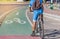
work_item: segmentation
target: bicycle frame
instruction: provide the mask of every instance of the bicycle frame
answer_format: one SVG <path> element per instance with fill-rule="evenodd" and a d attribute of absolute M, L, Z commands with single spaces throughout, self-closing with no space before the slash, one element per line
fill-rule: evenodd
<path fill-rule="evenodd" d="M 37 24 L 36 28 L 36 32 L 41 34 L 38 35 L 43 39 L 44 39 L 44 27 L 40 17 L 38 16 Z"/>

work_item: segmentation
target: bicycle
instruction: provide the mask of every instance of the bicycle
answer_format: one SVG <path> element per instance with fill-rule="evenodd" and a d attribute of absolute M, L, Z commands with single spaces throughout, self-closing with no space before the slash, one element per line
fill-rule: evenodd
<path fill-rule="evenodd" d="M 38 16 L 37 24 L 36 29 L 36 33 L 39 33 L 38 37 L 39 36 L 43 39 L 44 39 L 44 26 L 43 25 L 44 21 L 42 24 L 41 17 Z"/>

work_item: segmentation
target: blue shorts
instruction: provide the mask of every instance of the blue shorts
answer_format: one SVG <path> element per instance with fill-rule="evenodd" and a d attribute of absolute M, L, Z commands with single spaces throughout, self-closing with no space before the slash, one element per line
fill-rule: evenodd
<path fill-rule="evenodd" d="M 34 10 L 33 13 L 33 22 L 36 22 L 38 18 L 39 15 L 42 14 L 43 14 L 43 10 L 42 9 L 40 10 Z"/>

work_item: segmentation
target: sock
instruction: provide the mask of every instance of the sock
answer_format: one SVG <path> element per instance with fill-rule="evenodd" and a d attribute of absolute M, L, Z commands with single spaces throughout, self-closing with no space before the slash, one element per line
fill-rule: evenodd
<path fill-rule="evenodd" d="M 35 33 L 35 31 L 32 32 Z"/>

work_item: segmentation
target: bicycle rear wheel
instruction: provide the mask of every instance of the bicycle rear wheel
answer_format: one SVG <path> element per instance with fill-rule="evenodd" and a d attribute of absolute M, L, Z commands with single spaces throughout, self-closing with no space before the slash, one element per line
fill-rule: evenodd
<path fill-rule="evenodd" d="M 42 22 L 38 22 L 40 23 L 38 24 L 40 27 L 39 26 L 40 30 L 39 28 L 40 37 L 43 39 L 44 39 L 44 26 Z"/>

